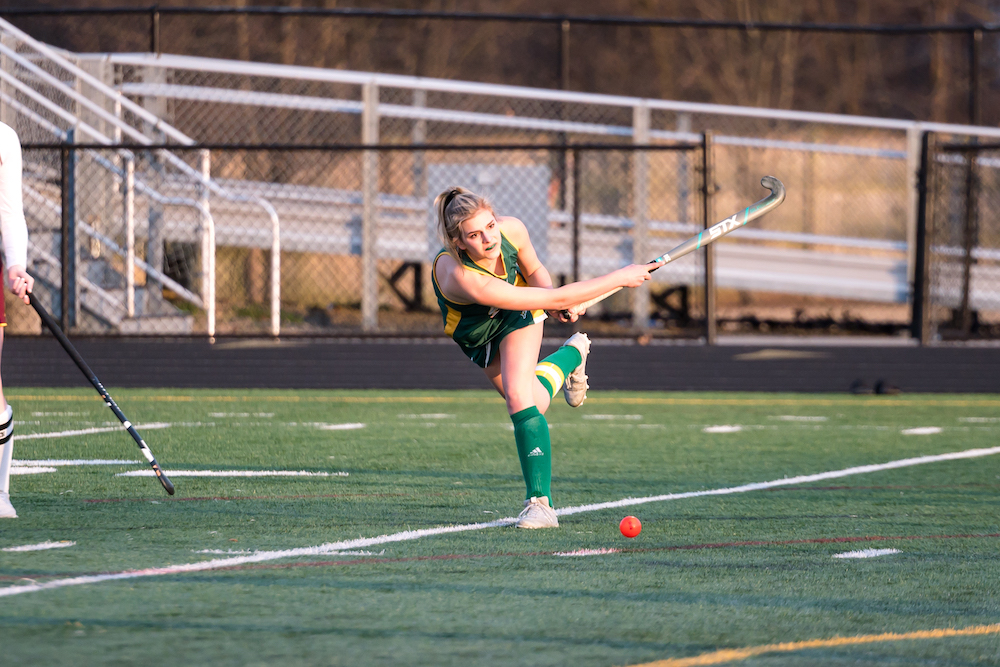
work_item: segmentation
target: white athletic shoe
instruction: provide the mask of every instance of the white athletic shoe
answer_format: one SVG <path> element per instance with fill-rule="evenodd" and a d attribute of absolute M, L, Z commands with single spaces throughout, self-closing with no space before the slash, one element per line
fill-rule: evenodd
<path fill-rule="evenodd" d="M 13 506 L 10 501 L 8 492 L 0 492 L 0 518 L 17 518 L 17 514 Z"/>
<path fill-rule="evenodd" d="M 591 341 L 585 333 L 576 332 L 563 345 L 572 346 L 579 350 L 582 360 L 578 367 L 566 377 L 564 387 L 564 398 L 571 407 L 579 407 L 586 400 L 586 393 L 589 386 L 587 381 L 588 377 L 585 372 L 586 361 L 591 347 Z"/>
<path fill-rule="evenodd" d="M 558 519 L 554 510 L 550 507 L 548 497 L 543 496 L 541 497 L 532 497 L 525 501 L 525 507 L 519 515 L 516 527 L 529 529 L 550 528 L 559 527 Z"/>

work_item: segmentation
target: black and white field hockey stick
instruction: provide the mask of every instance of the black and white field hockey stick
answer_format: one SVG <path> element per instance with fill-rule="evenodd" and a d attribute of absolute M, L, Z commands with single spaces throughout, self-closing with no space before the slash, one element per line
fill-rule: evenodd
<path fill-rule="evenodd" d="M 655 271 L 662 266 L 705 246 L 771 211 L 783 202 L 786 193 L 783 185 L 776 177 L 766 176 L 761 179 L 762 186 L 770 190 L 771 194 L 730 217 L 699 233 L 668 252 L 648 263 L 653 264 L 663 261 L 663 265 L 654 268 L 649 271 Z M 619 287 L 581 304 L 576 307 L 585 309 L 609 297 L 623 288 Z M 562 311 L 565 316 L 569 316 L 568 311 Z"/>
<path fill-rule="evenodd" d="M 102 384 L 51 316 L 31 293 L 28 294 L 31 305 L 71 358 L 95 388 L 104 400 L 106 404 L 120 421 L 137 444 L 152 468 L 163 487 L 169 495 L 174 495 L 176 489 L 165 473 L 161 469 L 148 447 L 136 429 L 125 416 Z"/>

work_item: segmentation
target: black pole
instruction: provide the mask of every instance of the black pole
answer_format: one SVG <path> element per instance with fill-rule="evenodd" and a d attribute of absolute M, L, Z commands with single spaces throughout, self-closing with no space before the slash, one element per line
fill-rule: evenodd
<path fill-rule="evenodd" d="M 716 303 L 715 261 L 715 244 L 709 244 L 705 248 L 704 304 L 705 310 L 705 330 L 706 344 L 715 345 L 717 338 Z M 702 156 L 703 170 L 703 218 L 704 228 L 707 229 L 714 224 L 712 205 L 712 198 L 714 190 L 714 167 L 712 157 L 712 149 L 713 141 L 711 131 L 706 131 L 703 136 Z"/>
<path fill-rule="evenodd" d="M 568 90 L 570 70 L 569 54 L 570 24 L 569 20 L 564 20 L 560 23 L 559 32 L 559 52 L 557 61 L 559 70 L 557 74 L 562 90 Z M 557 207 L 564 210 L 566 202 L 567 153 L 564 149 L 559 155 L 556 166 L 558 187 Z M 568 138 L 566 132 L 560 132 L 557 137 L 557 143 L 564 145 L 568 143 Z M 560 104 L 560 117 L 563 121 L 568 120 L 566 104 Z"/>
<path fill-rule="evenodd" d="M 559 57 L 560 71 L 560 81 L 561 89 L 565 91 L 570 89 L 570 38 L 571 22 L 568 20 L 563 20 L 560 25 L 560 53 Z"/>
<path fill-rule="evenodd" d="M 980 97 L 981 99 L 980 88 L 983 30 L 975 29 L 969 33 L 970 42 L 969 65 L 970 69 L 969 86 L 969 114 L 970 124 L 978 126 L 982 124 Z"/>
<path fill-rule="evenodd" d="M 160 38 L 160 10 L 158 5 L 153 5 L 150 9 L 150 52 L 158 55 L 161 53 Z"/>
<path fill-rule="evenodd" d="M 581 213 L 580 196 L 580 153 L 576 148 L 572 149 L 573 172 L 573 193 L 572 216 L 572 278 L 573 282 L 579 281 L 579 260 L 580 238 L 580 217 Z"/>
<path fill-rule="evenodd" d="M 75 164 L 73 147 L 73 129 L 67 131 L 66 139 L 60 149 L 61 232 L 61 286 L 60 315 L 63 329 L 68 330 L 75 325 L 75 209 L 74 175 Z"/>
<path fill-rule="evenodd" d="M 978 151 L 972 150 L 966 152 L 965 195 L 966 204 L 962 238 L 962 264 L 961 297 L 958 315 L 958 323 L 963 336 L 968 338 L 972 328 L 974 313 L 971 302 L 971 290 L 972 268 L 975 263 L 973 256 L 973 251 L 978 241 L 978 198 L 979 186 Z"/>
<path fill-rule="evenodd" d="M 930 282 L 929 267 L 930 227 L 933 222 L 934 184 L 934 167 L 935 143 L 933 135 L 929 132 L 924 132 L 922 138 L 921 160 L 918 178 L 918 208 L 916 237 L 914 281 L 912 292 L 911 336 L 922 345 L 929 345 L 931 336 L 930 315 Z"/>

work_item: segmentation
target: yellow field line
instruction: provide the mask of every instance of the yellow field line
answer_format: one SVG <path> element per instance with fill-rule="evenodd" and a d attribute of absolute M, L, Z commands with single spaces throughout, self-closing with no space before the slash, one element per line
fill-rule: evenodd
<path fill-rule="evenodd" d="M 675 658 L 635 665 L 631 667 L 691 667 L 721 664 L 745 659 L 768 653 L 779 653 L 821 648 L 830 648 L 879 642 L 971 636 L 1000 634 L 1000 624 L 965 627 L 961 629 L 946 628 L 900 633 L 888 633 L 847 637 L 839 637 L 772 644 L 736 649 L 725 649 L 686 658 Z"/>
<path fill-rule="evenodd" d="M 742 406 L 830 406 L 901 407 L 924 406 L 949 407 L 1000 407 L 1000 399 L 922 399 L 918 397 L 854 398 L 724 398 L 640 397 L 591 397 L 588 402 L 592 405 L 615 405 Z M 480 403 L 485 399 L 481 396 L 315 396 L 256 395 L 171 395 L 129 396 L 129 401 L 164 402 L 256 402 L 260 401 L 298 403 Z M 7 393 L 11 399 L 30 401 L 78 401 L 101 400 L 98 395 L 42 395 Z M 503 400 L 498 396 L 490 397 L 497 402 Z"/>

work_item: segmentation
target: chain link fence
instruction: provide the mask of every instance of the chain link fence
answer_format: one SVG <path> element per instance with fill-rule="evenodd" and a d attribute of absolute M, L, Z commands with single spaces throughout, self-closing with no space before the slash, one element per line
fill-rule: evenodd
<path fill-rule="evenodd" d="M 431 281 L 431 262 L 440 247 L 432 199 L 445 188 L 458 184 L 488 195 L 498 214 L 519 217 L 529 229 L 535 248 L 557 284 L 598 276 L 633 262 L 647 261 L 703 229 L 702 147 L 693 143 L 643 150 L 630 147 L 557 148 L 507 147 L 473 149 L 402 147 L 375 150 L 309 147 L 212 149 L 198 147 L 129 149 L 68 144 L 62 147 L 26 148 L 24 188 L 30 240 L 29 261 L 43 303 L 72 330 L 83 333 L 324 335 L 375 332 L 387 334 L 438 334 L 442 327 Z M 698 335 L 706 314 L 692 294 L 704 286 L 704 263 L 694 257 L 659 270 L 650 296 L 640 290 L 624 292 L 591 309 L 594 324 L 609 332 L 632 331 L 636 312 L 649 319 L 640 323 L 681 335 Z M 175 160 L 209 175 L 214 189 L 168 168 Z M 64 291 L 61 259 L 66 238 L 69 283 Z M 551 165 L 567 165 L 567 183 L 559 184 Z M 371 321 L 366 321 L 366 289 L 373 289 Z M 374 165 L 375 182 L 366 182 L 365 171 Z"/>
<path fill-rule="evenodd" d="M 940 340 L 995 338 L 1000 335 L 1000 223 L 992 212 L 1000 209 L 1000 145 L 988 138 L 942 135 L 934 137 L 930 159 L 932 174 L 928 195 L 930 211 L 928 218 L 929 303 L 928 314 L 931 336 Z"/>
<path fill-rule="evenodd" d="M 622 334 L 702 335 L 717 320 L 719 333 L 789 331 L 906 333 L 911 327 L 911 287 L 917 268 L 920 138 L 928 129 L 968 137 L 968 128 L 876 119 L 584 94 L 336 70 L 148 54 L 82 55 L 56 51 L 0 19 L 0 119 L 15 128 L 25 146 L 25 187 L 32 237 L 31 261 L 64 324 L 79 331 L 157 334 L 419 334 L 440 331 L 430 292 L 430 261 L 436 248 L 430 204 L 436 194 L 454 183 L 493 195 L 499 213 L 523 218 L 557 283 L 597 275 L 631 262 L 644 262 L 761 198 L 760 177 L 772 174 L 784 183 L 789 196 L 781 207 L 712 247 L 715 261 L 693 255 L 657 272 L 655 285 L 611 298 L 590 313 L 591 325 Z M 962 317 L 976 309 L 973 289 Z M 981 128 L 982 142 L 1000 133 Z"/>

